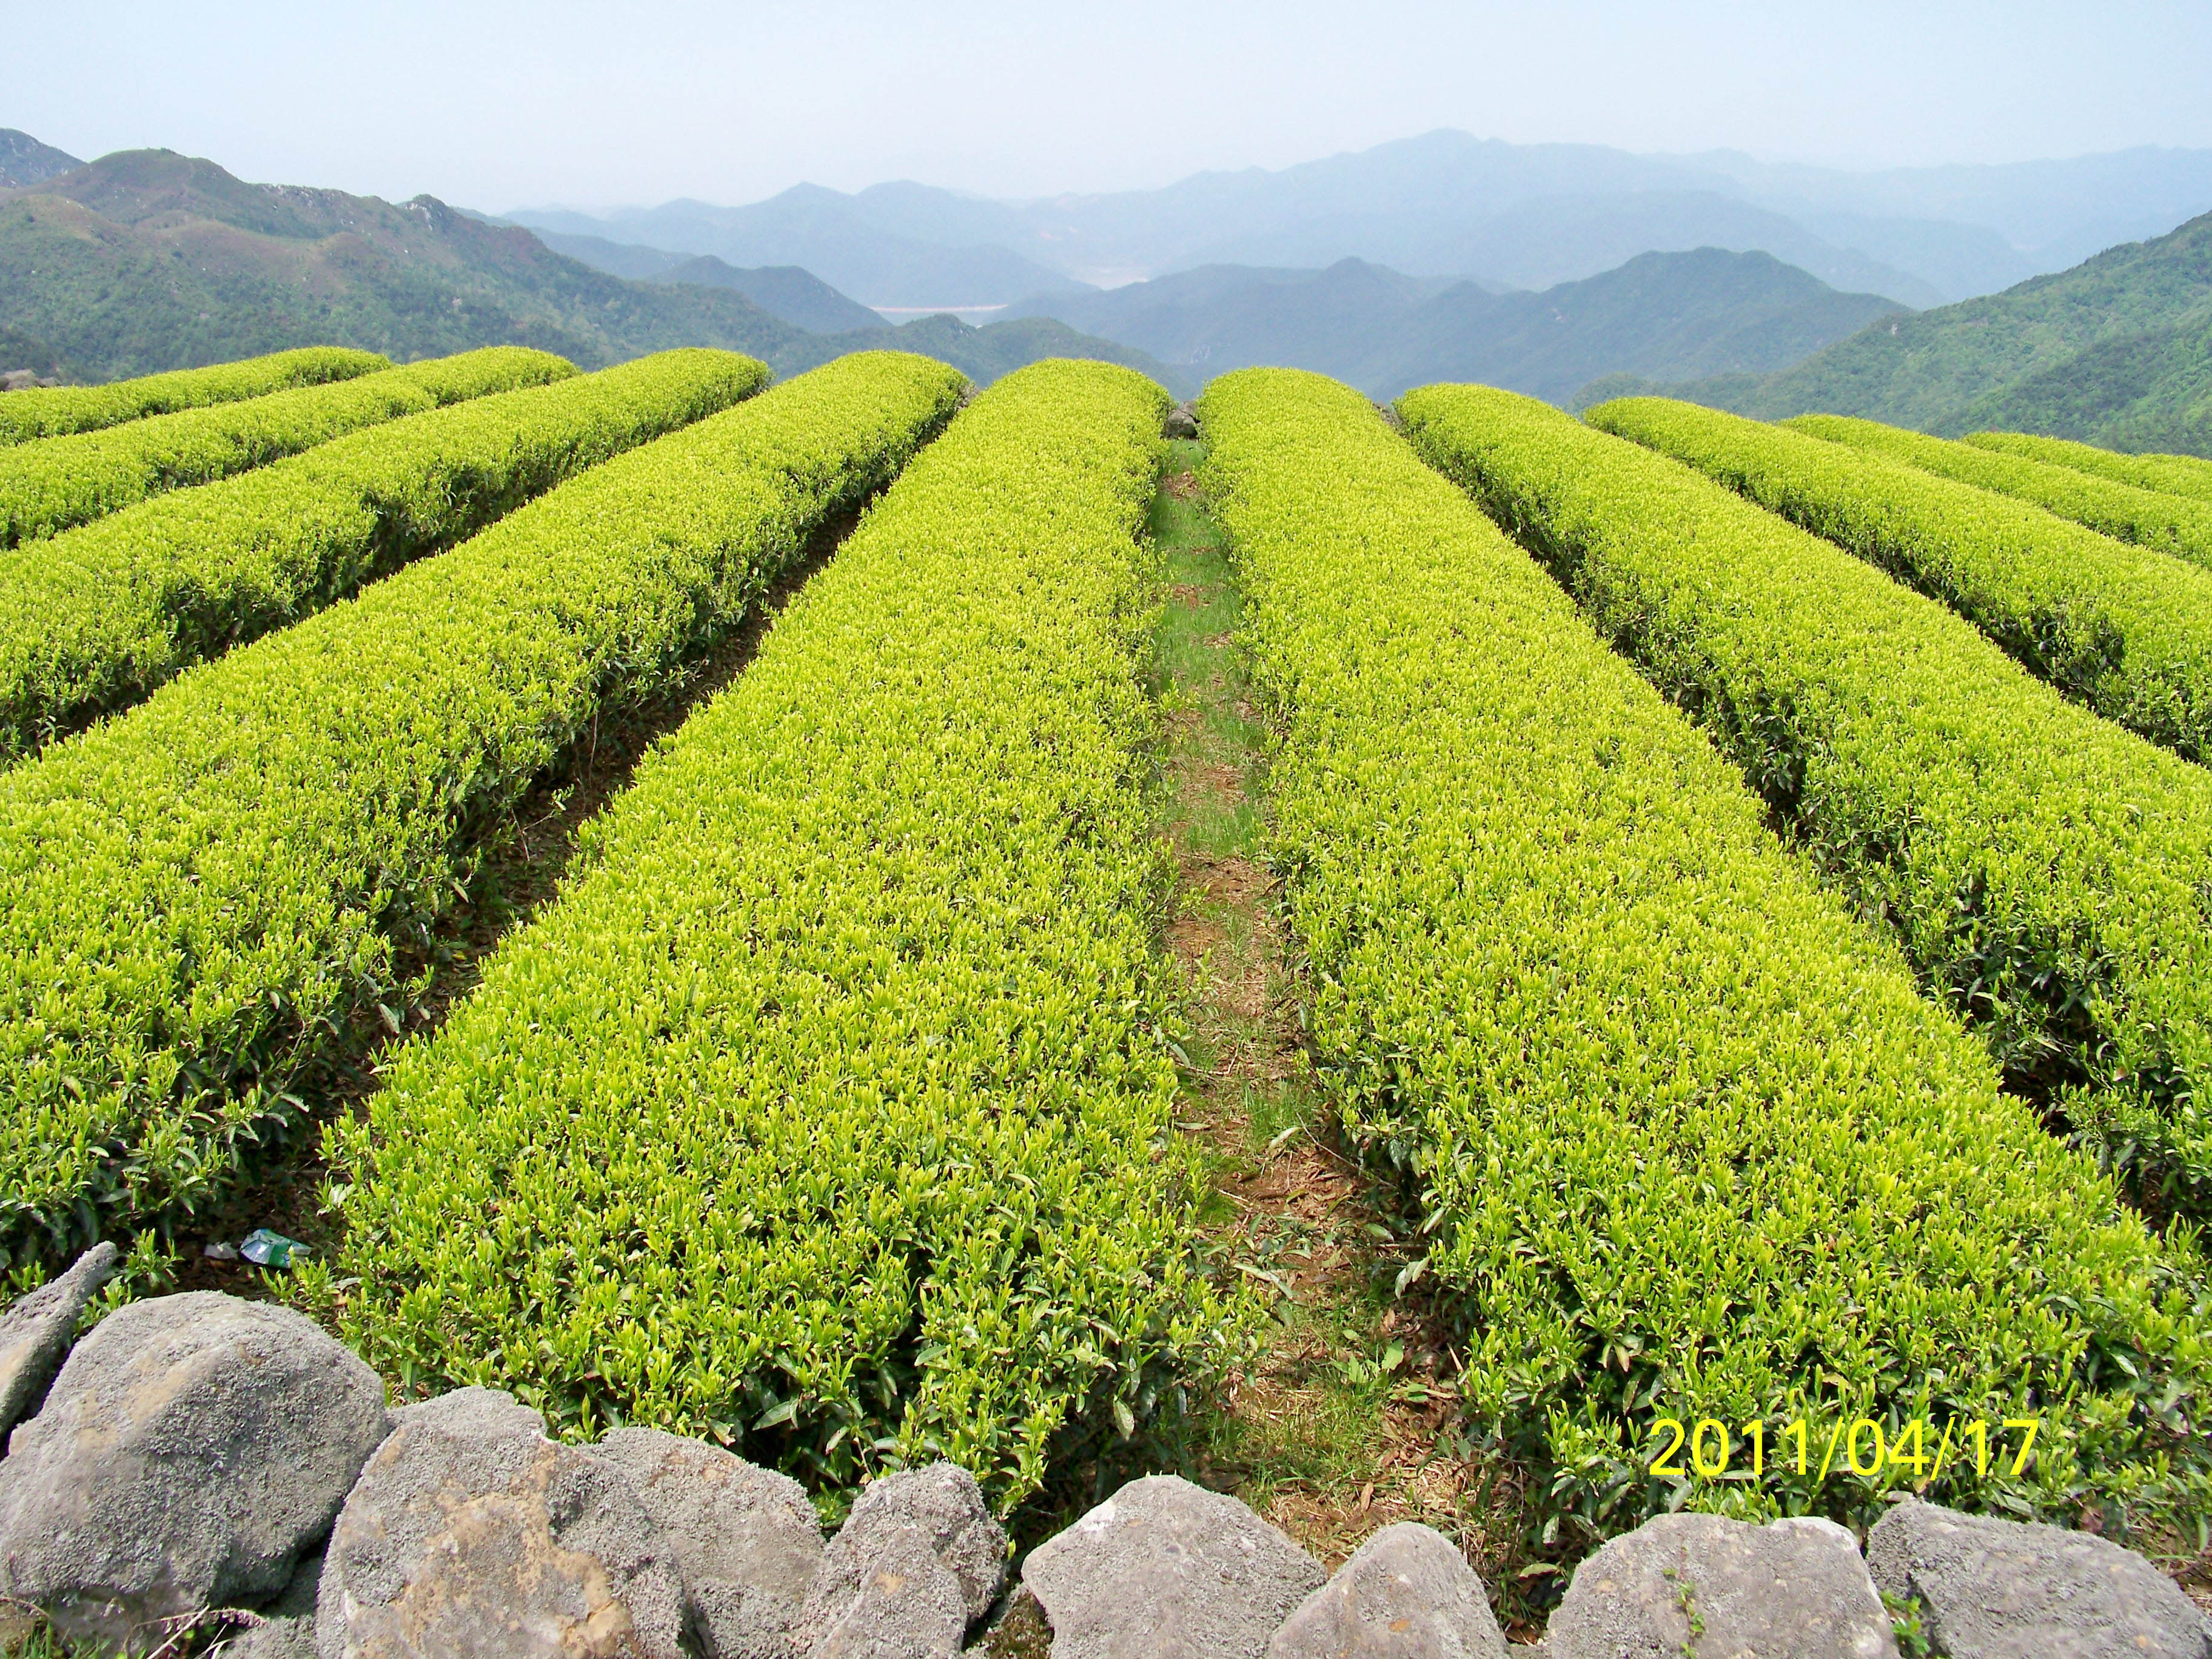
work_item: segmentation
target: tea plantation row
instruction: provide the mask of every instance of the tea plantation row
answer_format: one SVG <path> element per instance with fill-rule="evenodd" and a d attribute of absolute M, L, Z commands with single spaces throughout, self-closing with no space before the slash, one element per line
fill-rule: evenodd
<path fill-rule="evenodd" d="M 1039 364 L 973 401 L 952 370 L 895 353 L 853 356 L 769 392 L 749 360 L 690 352 L 399 419 L 19 548 L 0 568 L 0 650 L 18 761 L 0 775 L 0 1237 L 23 1275 L 87 1236 L 184 1226 L 408 1017 L 439 929 L 470 896 L 492 827 L 604 714 L 678 689 L 825 529 L 884 491 L 726 690 L 694 711 L 585 834 L 562 892 L 501 941 L 439 1029 L 386 1048 L 367 1109 L 325 1136 L 343 1246 L 301 1286 L 388 1376 L 510 1388 L 575 1437 L 629 1421 L 713 1434 L 829 1491 L 938 1455 L 973 1468 L 1004 1510 L 1103 1440 L 1164 1430 L 1251 1354 L 1258 1315 L 1206 1249 L 1203 1170 L 1176 1132 L 1176 991 L 1158 944 L 1170 883 L 1153 801 L 1162 715 L 1142 677 L 1159 574 L 1140 531 L 1162 454 L 1159 389 L 1109 365 Z M 1954 1462 L 1930 1495 L 2028 1512 L 2203 1512 L 2212 1314 L 2195 1222 L 2212 1193 L 2212 1139 L 2196 1103 L 2212 1048 L 2203 948 L 2212 884 L 2212 785 L 2197 763 L 2212 573 L 1898 458 L 1656 401 L 1606 406 L 1590 424 L 1479 387 L 1409 393 L 1401 438 L 1357 395 L 1312 375 L 1251 370 L 1216 380 L 1201 406 L 1208 488 L 1249 599 L 1243 647 L 1275 729 L 1269 845 L 1309 994 L 1310 1041 L 1348 1139 L 1393 1194 L 1459 1352 L 1470 1419 L 1571 1542 L 1675 1504 L 1870 1517 L 1899 1475 L 1653 1472 L 1662 1420 L 2043 1423 L 2031 1464 Z"/>
<path fill-rule="evenodd" d="M 0 446 L 102 428 L 149 416 L 256 398 L 291 388 L 322 385 L 390 368 L 390 361 L 374 353 L 335 347 L 315 347 L 284 351 L 238 362 L 142 377 L 99 386 L 28 389 L 0 397 Z"/>
<path fill-rule="evenodd" d="M 58 533 L 149 496 L 246 471 L 361 428 L 518 386 L 538 385 L 575 374 L 573 365 L 550 354 L 515 347 L 494 347 L 324 385 L 137 421 L 100 430 L 24 443 L 0 451 L 0 549 Z"/>
<path fill-rule="evenodd" d="M 352 434 L 253 472 L 154 498 L 47 540 L 0 554 L 0 761 L 137 702 L 191 665 L 308 615 L 408 561 L 460 541 L 509 510 L 588 467 L 754 393 L 767 380 L 764 366 L 732 353 L 692 349 L 658 354 L 612 369 L 480 398 Z"/>

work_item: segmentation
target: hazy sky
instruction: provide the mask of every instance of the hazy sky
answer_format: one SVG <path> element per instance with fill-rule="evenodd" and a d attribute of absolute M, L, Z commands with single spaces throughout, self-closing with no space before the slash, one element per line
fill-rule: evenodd
<path fill-rule="evenodd" d="M 1026 0 L 933 4 L 816 0 L 767 4 L 376 3 L 0 3 L 0 120 L 82 156 L 148 145 L 210 156 L 250 180 L 325 185 L 399 199 L 422 191 L 475 208 L 647 204 L 678 196 L 750 202 L 804 179 L 848 189 L 901 177 L 1004 197 L 1156 185 L 1207 167 L 1275 167 L 1447 125 L 1517 142 L 1580 140 L 1646 151 L 1739 148 L 1765 158 L 1863 166 L 2063 156 L 2143 143 L 2212 148 L 2212 3 L 1997 3 L 1559 0 L 1546 6 L 1343 0 L 1331 5 Z"/>

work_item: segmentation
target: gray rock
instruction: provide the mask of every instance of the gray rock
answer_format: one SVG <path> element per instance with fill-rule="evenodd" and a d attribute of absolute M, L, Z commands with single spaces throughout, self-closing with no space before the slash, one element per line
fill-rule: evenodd
<path fill-rule="evenodd" d="M 787 1634 L 816 1575 L 823 1550 L 819 1522 L 802 1486 L 782 1474 L 758 1468 L 708 1443 L 649 1429 L 632 1428 L 611 1432 L 593 1450 L 624 1471 L 646 1510 L 675 1552 L 687 1584 L 694 1624 L 705 1659 L 796 1659 Z"/>
<path fill-rule="evenodd" d="M 1163 430 L 1164 436 L 1170 439 L 1195 439 L 1199 430 L 1191 405 L 1187 403 L 1176 405 L 1165 417 Z"/>
<path fill-rule="evenodd" d="M 1068 1528 L 1033 1550 L 1024 1566 L 1023 1581 L 1040 1601 L 1054 1631 L 1053 1659 L 1261 1659 L 1276 1629 L 1328 1576 L 1318 1562 L 1242 1503 L 1172 1476 L 1151 1476 L 1129 1483 Z"/>
<path fill-rule="evenodd" d="M 315 1622 L 312 1613 L 305 1618 L 264 1618 L 264 1622 L 225 1642 L 216 1652 L 221 1659 L 316 1659 Z"/>
<path fill-rule="evenodd" d="M 842 1527 L 823 1553 L 812 1603 L 838 1607 L 873 1565 L 882 1540 L 901 1528 L 912 1528 L 929 1540 L 939 1559 L 961 1583 L 968 1622 L 981 1618 L 996 1599 L 1006 1571 L 1006 1537 L 989 1510 L 972 1475 L 955 1464 L 940 1462 L 882 1478 L 864 1489 Z"/>
<path fill-rule="evenodd" d="M 79 1316 L 112 1273 L 118 1256 L 116 1245 L 105 1240 L 83 1253 L 66 1273 L 17 1300 L 0 1319 L 0 1444 L 15 1424 L 35 1412 L 70 1348 Z"/>
<path fill-rule="evenodd" d="M 1268 1644 L 1268 1659 L 1506 1659 L 1507 1649 L 1480 1581 L 1455 1546 L 1431 1528 L 1415 1523 L 1398 1523 L 1378 1531 L 1290 1617 Z"/>
<path fill-rule="evenodd" d="M 957 1659 L 970 1617 L 961 1577 L 945 1564 L 929 1535 L 918 1527 L 897 1523 L 873 1532 L 866 1565 L 848 1585 L 841 1582 L 834 1598 L 811 1599 L 796 1636 L 806 1644 L 798 1650 L 810 1659 Z"/>
<path fill-rule="evenodd" d="M 224 1644 L 219 1650 L 224 1659 L 316 1659 L 315 1619 L 318 1590 L 324 1562 L 323 1552 L 317 1551 L 302 1559 L 287 1586 L 276 1601 L 258 1610 L 264 1622 Z"/>
<path fill-rule="evenodd" d="M 1930 1645 L 1951 1659 L 2212 1659 L 2212 1629 L 2184 1591 L 2141 1557 L 2093 1534 L 1966 1515 L 1923 1502 L 1907 1502 L 1885 1514 L 1869 1535 L 1867 1559 L 1875 1583 L 1892 1596 L 1917 1598 Z"/>
<path fill-rule="evenodd" d="M 471 1388 L 406 1409 L 347 1498 L 330 1540 L 316 1612 L 319 1659 L 431 1659 L 431 1656 L 483 1655 L 511 1659 L 678 1659 L 687 1626 L 685 1585 L 673 1550 L 657 1531 L 626 1474 L 602 1456 L 546 1439 L 538 1417 L 498 1392 Z"/>
<path fill-rule="evenodd" d="M 1898 1652 L 1891 1623 L 1849 1531 L 1826 1520 L 1792 1518 L 1760 1527 L 1700 1513 L 1658 1516 L 1629 1534 L 1613 1539 L 1581 1565 L 1547 1631 L 1552 1659 L 1680 1659 L 1683 1654 L 1788 1656 L 1792 1659 L 1893 1659 Z"/>
<path fill-rule="evenodd" d="M 74 1347 L 38 1416 L 16 1427 L 0 1470 L 0 1592 L 43 1606 L 64 1636 L 126 1645 L 148 1644 L 160 1620 L 205 1607 L 260 1602 L 285 1588 L 298 1559 L 326 1533 L 357 1473 L 390 1427 L 380 1382 L 357 1358 L 297 1312 L 209 1291 L 134 1303 L 111 1313 Z"/>
<path fill-rule="evenodd" d="M 406 1406 L 392 1413 L 394 1429 L 412 1424 L 450 1436 L 483 1438 L 516 1437 L 532 1441 L 544 1437 L 545 1424 L 540 1413 L 517 1401 L 506 1391 L 481 1387 L 467 1387 Z"/>

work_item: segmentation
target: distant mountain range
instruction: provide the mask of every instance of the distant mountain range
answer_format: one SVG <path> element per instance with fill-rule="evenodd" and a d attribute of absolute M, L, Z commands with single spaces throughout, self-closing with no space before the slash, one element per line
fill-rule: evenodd
<path fill-rule="evenodd" d="M 426 196 L 397 204 L 332 191 L 246 184 L 212 162 L 164 151 L 127 151 L 64 170 L 0 192 L 0 364 L 96 380 L 226 360 L 313 342 L 359 345 L 404 360 L 502 342 L 538 345 L 591 368 L 672 345 L 711 344 L 751 352 L 788 374 L 854 349 L 896 345 L 929 352 L 983 380 L 1041 355 L 1102 357 L 1179 379 L 1133 349 L 1085 337 L 1062 325 L 1028 321 L 977 331 L 948 321 L 896 330 L 802 271 L 735 271 L 718 262 L 694 262 L 687 281 L 629 282 L 554 252 L 524 228 L 489 224 Z M 748 296 L 747 289 L 772 296 L 778 308 L 858 325 L 851 331 L 809 332 Z M 38 163 L 58 154 L 19 134 L 0 132 L 0 154 Z"/>
<path fill-rule="evenodd" d="M 1601 276 L 1538 293 L 1492 291 L 1464 279 L 1413 276 L 1355 258 L 1321 270 L 1212 265 L 1108 290 L 1059 288 L 1000 309 L 1001 320 L 1050 319 L 1153 357 L 1192 387 L 1230 369 L 1259 363 L 1300 367 L 1337 376 L 1383 398 L 1437 378 L 1482 380 L 1571 404 L 1582 386 L 1601 377 L 1688 377 L 1780 369 L 1904 307 L 1880 295 L 1842 293 L 1769 255 L 1710 249 L 1638 255 Z M 734 270 L 714 258 L 540 230 L 548 245 L 607 270 L 658 282 L 713 282 L 739 287 L 765 309 L 803 326 L 855 326 L 857 319 L 881 319 L 794 267 Z"/>
<path fill-rule="evenodd" d="M 1544 288 L 1610 270 L 1639 252 L 1717 249 L 1766 252 L 1843 291 L 1874 293 L 1918 307 L 1996 291 L 2034 274 L 2062 269 L 2116 241 L 2159 235 L 2212 205 L 2212 151 L 2142 149 L 2069 161 L 1854 173 L 1758 162 L 1744 155 L 1646 156 L 1593 145 L 1516 145 L 1444 131 L 1284 169 L 1200 173 L 1164 189 L 1004 204 L 908 182 L 882 185 L 850 195 L 806 184 L 747 207 L 716 207 L 689 200 L 595 216 L 554 209 L 516 210 L 509 219 L 543 230 L 720 258 L 736 266 L 799 264 L 870 307 L 994 306 L 1072 286 L 1113 285 L 1212 264 L 1322 269 L 1350 256 L 1420 276 L 1474 276 L 1490 285 Z"/>
<path fill-rule="evenodd" d="M 1447 133 L 1279 172 L 1201 175 L 1163 191 L 1012 205 L 903 184 L 847 195 L 807 187 L 744 210 L 687 204 L 532 229 L 455 210 L 427 196 L 398 204 L 330 191 L 242 183 L 214 163 L 163 151 L 124 152 L 85 164 L 26 135 L 0 130 L 0 368 L 99 380 L 327 340 L 411 358 L 503 341 L 536 344 L 592 366 L 684 343 L 744 349 L 789 374 L 852 349 L 894 345 L 939 356 L 981 380 L 1047 354 L 1121 361 L 1186 393 L 1224 368 L 1275 362 L 1322 369 L 1383 397 L 1431 380 L 1486 380 L 1575 406 L 1594 396 L 1652 385 L 1761 416 L 1830 409 L 1948 433 L 1996 424 L 2133 447 L 2212 453 L 2212 213 L 2170 228 L 2176 204 L 2212 199 L 2212 152 L 2141 150 L 2073 161 L 1856 174 L 1765 166 L 1734 155 L 1654 159 L 1584 146 L 1504 146 Z M 1962 302 L 1911 312 L 1911 295 L 1991 280 L 2120 227 L 2152 223 L 2159 234 Z M 944 315 L 890 329 L 872 308 L 917 296 L 1002 307 L 1002 319 L 976 330 Z M 1103 291 L 1077 279 L 1186 260 L 1187 266 Z M 1667 246 L 1693 227 L 1716 229 L 1707 246 Z M 1345 256 L 1346 242 L 1407 257 Z"/>
<path fill-rule="evenodd" d="M 684 200 L 600 218 L 555 209 L 507 215 L 502 222 L 569 236 L 586 236 L 696 255 L 713 255 L 736 267 L 799 265 L 869 307 L 945 309 L 1002 304 L 1036 291 L 1088 287 L 1003 246 L 958 240 L 957 225 L 945 222 L 941 239 L 905 234 L 854 210 L 855 198 L 802 184 L 764 203 L 732 209 Z M 962 204 L 966 198 L 932 190 L 925 194 Z M 893 191 L 919 186 L 884 186 Z"/>
<path fill-rule="evenodd" d="M 1842 293 L 1767 254 L 1708 250 L 1639 254 L 1608 273 L 1535 293 L 1492 294 L 1476 284 L 1417 278 L 1352 258 L 1319 271 L 1215 265 L 1097 294 L 1037 296 L 1009 308 L 1008 316 L 1052 316 L 1087 332 L 1141 349 L 1200 380 L 1235 368 L 1262 363 L 1307 368 L 1345 380 L 1381 398 L 1437 380 L 1486 381 L 1570 404 L 1591 380 L 1623 374 L 1675 378 L 1783 368 L 1882 318 L 1909 314 L 1895 301 L 1874 295 Z"/>
<path fill-rule="evenodd" d="M 556 252 L 626 279 L 666 283 L 682 283 L 735 289 L 775 317 L 810 332 L 833 333 L 889 326 L 884 319 L 802 268 L 793 265 L 743 268 L 732 266 L 713 255 L 689 255 L 656 248 L 617 244 L 597 238 L 541 230 L 535 233 L 541 242 Z"/>
<path fill-rule="evenodd" d="M 647 279 L 656 283 L 681 284 L 734 289 L 781 320 L 810 332 L 830 334 L 885 329 L 890 325 L 878 315 L 797 265 L 735 268 L 711 254 L 690 258 Z"/>
<path fill-rule="evenodd" d="M 1985 427 L 2045 433 L 2128 450 L 2166 450 L 2212 455 L 2212 214 L 2203 215 L 2163 237 L 2110 248 L 2066 272 L 2036 277 L 2002 293 L 1880 323 L 1780 373 L 1708 379 L 1662 388 L 1680 396 L 1771 419 L 1814 410 L 1859 415 L 1951 435 Z"/>

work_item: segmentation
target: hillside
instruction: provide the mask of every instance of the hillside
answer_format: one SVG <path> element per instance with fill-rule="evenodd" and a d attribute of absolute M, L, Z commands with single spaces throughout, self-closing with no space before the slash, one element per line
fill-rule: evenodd
<path fill-rule="evenodd" d="M 897 344 L 927 352 L 986 380 L 1042 352 L 1149 364 L 1142 354 L 1066 331 L 952 331 L 948 319 L 927 319 L 892 335 L 876 317 L 800 272 L 730 273 L 772 285 L 784 303 L 806 302 L 821 322 L 856 321 L 851 331 L 829 336 L 795 327 L 726 283 L 630 282 L 557 254 L 522 228 L 490 224 L 425 196 L 398 205 L 337 191 L 243 183 L 214 163 L 163 151 L 123 152 L 0 196 L 0 369 L 26 368 L 91 381 L 233 359 L 320 342 L 364 347 L 403 361 L 493 343 L 526 343 L 593 368 L 677 345 L 710 345 L 749 351 L 787 374 L 851 350 Z"/>
<path fill-rule="evenodd" d="M 1536 294 L 1475 299 L 1463 288 L 1437 297 L 1411 317 L 1397 352 L 1374 376 L 1376 392 L 1391 395 L 1413 385 L 1442 380 L 1486 381 L 1566 404 L 1594 380 L 1624 373 L 1682 377 L 1771 370 L 1796 362 L 1879 319 L 1911 314 L 1891 300 L 1870 294 L 1838 292 L 1818 278 L 1762 252 L 1730 252 L 1707 247 L 1686 252 L 1644 254 L 1603 275 Z"/>
<path fill-rule="evenodd" d="M 690 258 L 645 279 L 657 283 L 685 284 L 737 291 L 764 310 L 792 325 L 815 333 L 838 333 L 890 327 L 881 317 L 800 267 L 786 265 L 745 269 L 732 266 L 710 254 Z"/>
<path fill-rule="evenodd" d="M 0 128 L 0 189 L 27 187 L 56 175 L 76 169 L 83 164 L 78 160 L 19 131 Z"/>
<path fill-rule="evenodd" d="M 1259 364 L 1304 368 L 1363 383 L 1404 320 L 1420 303 L 1455 284 L 1415 278 L 1357 259 L 1346 259 L 1322 270 L 1215 264 L 1094 294 L 1034 295 L 1008 308 L 1006 318 L 1052 317 L 1085 331 L 1138 348 L 1204 378 L 1238 368 Z"/>
<path fill-rule="evenodd" d="M 648 280 L 695 256 L 665 250 L 616 242 L 600 236 L 573 234 L 540 229 L 532 232 L 550 250 L 605 272 L 630 280 Z M 510 224 L 515 222 L 484 215 L 471 215 L 489 223 Z"/>
<path fill-rule="evenodd" d="M 1815 410 L 1860 416 L 1953 436 L 1982 427 L 2040 432 L 2116 447 L 2212 453 L 2212 213 L 2156 240 L 2112 247 L 2068 271 L 2032 279 L 2001 294 L 1875 325 L 1790 369 L 1758 380 L 1695 383 L 1671 388 L 1677 395 L 1770 419 Z"/>
<path fill-rule="evenodd" d="M 102 379 L 242 357 L 296 344 L 325 342 L 367 347 L 401 361 L 495 343 L 536 345 L 591 368 L 669 346 L 704 343 L 770 355 L 790 331 L 736 293 L 632 284 L 551 253 L 526 231 L 485 225 L 424 196 L 398 205 L 337 191 L 246 184 L 211 162 L 163 151 L 121 152 L 0 198 L 0 325 L 49 343 L 79 375 Z"/>
<path fill-rule="evenodd" d="M 1089 295 L 1034 297 L 1009 310 L 1015 316 L 1052 315 L 1081 330 L 1139 348 L 1202 379 L 1237 368 L 1265 363 L 1307 368 L 1343 378 L 1382 398 L 1437 380 L 1487 381 L 1565 404 L 1589 382 L 1620 374 L 1674 378 L 1781 368 L 1902 307 L 1879 295 L 1843 293 L 1765 254 L 1706 250 L 1642 255 L 1601 276 L 1534 293 L 1492 294 L 1471 283 L 1444 283 L 1349 259 L 1320 271 L 1214 266 Z"/>
<path fill-rule="evenodd" d="M 812 332 L 837 332 L 890 325 L 877 314 L 799 265 L 736 267 L 712 254 L 695 255 L 592 237 L 541 229 L 533 233 L 551 250 L 605 272 L 635 281 L 678 283 L 735 289 L 782 320 Z"/>

